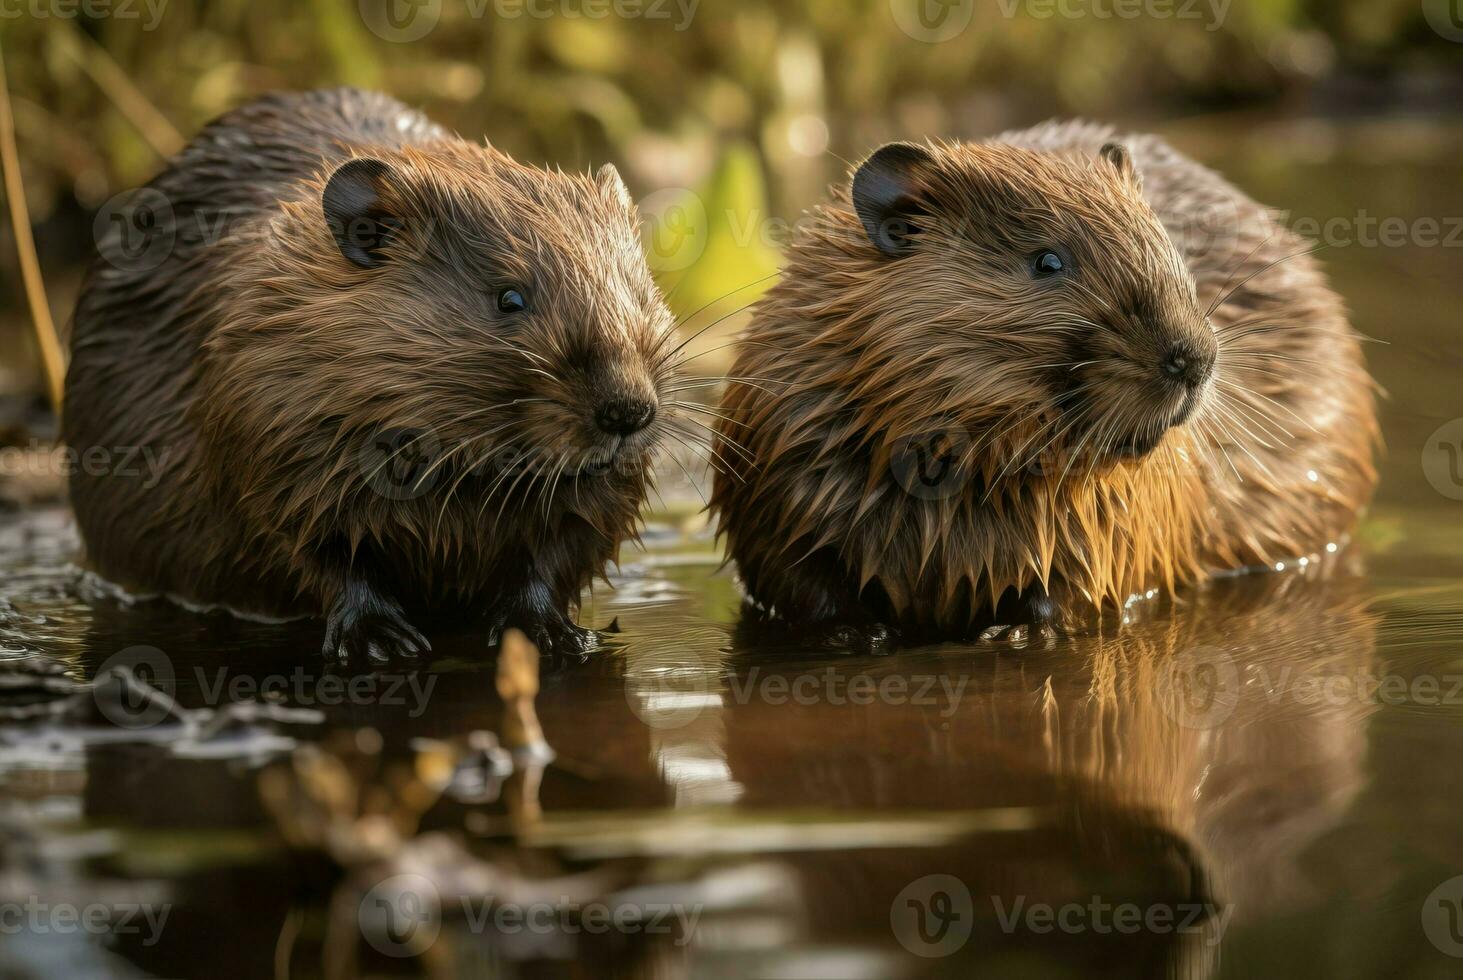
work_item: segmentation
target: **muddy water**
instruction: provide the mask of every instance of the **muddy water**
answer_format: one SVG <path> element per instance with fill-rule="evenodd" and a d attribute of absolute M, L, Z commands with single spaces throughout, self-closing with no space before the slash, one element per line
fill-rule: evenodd
<path fill-rule="evenodd" d="M 317 625 L 262 625 L 106 598 L 72 566 L 77 546 L 64 510 L 33 511 L 0 519 L 0 654 L 16 682 L 0 689 L 0 896 L 0 964 L 8 975 L 302 976 L 371 974 L 710 977 L 1088 976 L 1454 976 L 1463 966 L 1463 570 L 1463 481 L 1453 460 L 1463 433 L 1439 428 L 1463 414 L 1456 329 L 1463 244 L 1364 243 L 1366 217 L 1447 220 L 1463 215 L 1457 136 L 1420 124 L 1252 124 L 1174 128 L 1174 137 L 1298 219 L 1345 217 L 1324 257 L 1351 303 L 1388 399 L 1383 489 L 1351 556 L 1314 568 L 1222 583 L 1113 634 L 1067 639 L 1049 651 L 940 646 L 869 659 L 763 646 L 738 628 L 739 595 L 687 487 L 669 486 L 640 551 L 586 605 L 585 622 L 615 630 L 589 664 L 546 670 L 534 705 L 554 759 L 463 746 L 470 731 L 508 732 L 516 712 L 474 636 L 441 636 L 435 660 L 418 670 L 349 675 L 319 666 Z M 180 709 L 69 688 L 121 663 L 176 699 Z M 177 722 L 187 709 L 223 710 L 232 700 L 296 709 L 205 724 Z"/>

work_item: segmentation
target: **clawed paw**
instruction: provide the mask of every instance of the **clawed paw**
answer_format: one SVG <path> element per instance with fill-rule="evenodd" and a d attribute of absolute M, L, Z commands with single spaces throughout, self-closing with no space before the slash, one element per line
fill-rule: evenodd
<path fill-rule="evenodd" d="M 494 617 L 491 633 L 491 642 L 499 643 L 503 630 L 513 627 L 519 628 L 538 649 L 542 657 L 552 661 L 567 660 L 581 662 L 599 645 L 599 635 L 593 630 L 580 627 L 562 614 L 537 615 L 533 614 L 504 614 Z"/>
<path fill-rule="evenodd" d="M 881 623 L 839 624 L 826 627 L 819 635 L 819 645 L 829 649 L 842 649 L 861 654 L 880 655 L 891 652 L 898 642 L 898 632 Z"/>
<path fill-rule="evenodd" d="M 1023 649 L 1033 644 L 1046 648 L 1054 646 L 1057 639 L 1057 630 L 1049 624 L 1028 624 L 1008 625 L 1000 624 L 986 628 L 978 636 L 979 642 L 990 645 L 999 644 L 1009 645 L 1012 649 Z"/>
<path fill-rule="evenodd" d="M 525 627 L 525 632 L 538 648 L 544 657 L 582 661 L 598 646 L 598 635 L 595 631 L 577 626 L 567 619 L 557 619 Z"/>
<path fill-rule="evenodd" d="M 388 600 L 379 599 L 369 604 L 337 604 L 328 617 L 323 652 L 327 658 L 334 657 L 343 664 L 364 662 L 375 665 L 386 664 L 399 659 L 414 659 L 431 650 L 431 645 L 422 633 L 408 622 L 400 606 Z"/>

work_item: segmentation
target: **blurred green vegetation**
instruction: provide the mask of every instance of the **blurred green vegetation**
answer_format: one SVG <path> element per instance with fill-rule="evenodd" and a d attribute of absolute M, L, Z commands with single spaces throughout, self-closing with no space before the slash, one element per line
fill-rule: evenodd
<path fill-rule="evenodd" d="M 90 215 L 111 195 L 148 179 L 165 154 L 209 119 L 262 91 L 350 83 L 386 90 L 473 139 L 482 136 L 521 159 L 579 169 L 614 160 L 637 196 L 655 195 L 650 209 L 662 233 L 700 207 L 708 214 L 693 251 L 651 257 L 679 312 L 686 315 L 725 295 L 706 315 L 723 315 L 755 297 L 777 265 L 777 242 L 755 223 L 761 216 L 793 219 L 859 156 L 883 139 L 912 135 L 976 136 L 1056 114 L 1087 114 L 1129 122 L 1261 105 L 1313 111 L 1356 104 L 1358 86 L 1382 101 L 1456 90 L 1461 49 L 1432 31 L 1417 0 L 1146 0 L 1148 16 L 1107 16 L 1133 0 L 937 0 L 971 12 L 969 24 L 950 39 L 932 44 L 902 29 L 916 0 L 313 0 L 125 0 L 28 0 L 0 19 L 30 207 L 61 322 L 67 318 L 76 271 L 90 250 Z M 0 253 L 7 319 L 23 315 L 9 248 Z M 434 18 L 421 38 L 391 28 L 402 16 Z M 24 361 L 23 342 L 3 342 L 0 367 Z"/>

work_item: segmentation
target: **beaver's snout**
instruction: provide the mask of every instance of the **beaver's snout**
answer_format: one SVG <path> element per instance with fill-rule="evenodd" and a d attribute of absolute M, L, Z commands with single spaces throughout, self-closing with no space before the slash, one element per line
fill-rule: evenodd
<path fill-rule="evenodd" d="M 1183 385 L 1191 390 L 1201 388 L 1213 374 L 1216 353 L 1211 347 L 1203 349 L 1187 341 L 1179 341 L 1170 344 L 1166 353 L 1160 360 L 1159 370 L 1166 379 Z"/>
<path fill-rule="evenodd" d="M 624 436 L 632 435 L 648 427 L 655 418 L 656 406 L 647 399 L 633 398 L 613 398 L 602 401 L 594 410 L 594 422 L 599 429 L 609 435 Z"/>

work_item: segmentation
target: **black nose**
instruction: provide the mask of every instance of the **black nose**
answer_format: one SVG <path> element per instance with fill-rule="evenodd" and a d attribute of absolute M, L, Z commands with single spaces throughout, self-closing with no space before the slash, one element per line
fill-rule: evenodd
<path fill-rule="evenodd" d="M 1182 383 L 1191 388 L 1198 387 L 1208 380 L 1213 368 L 1213 355 L 1199 352 L 1184 344 L 1174 344 L 1160 363 L 1160 369 L 1165 377 Z"/>
<path fill-rule="evenodd" d="M 641 431 L 651 423 L 655 416 L 655 406 L 649 402 L 635 399 L 612 399 L 601 403 L 595 411 L 594 420 L 597 427 L 608 434 L 626 436 Z"/>

